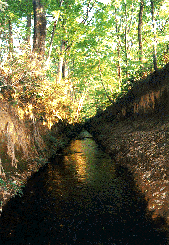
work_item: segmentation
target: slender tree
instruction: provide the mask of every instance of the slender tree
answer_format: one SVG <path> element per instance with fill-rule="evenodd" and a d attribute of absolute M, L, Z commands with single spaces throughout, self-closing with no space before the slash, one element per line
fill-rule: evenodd
<path fill-rule="evenodd" d="M 12 22 L 9 16 L 8 23 L 8 29 L 9 27 L 8 31 L 9 35 L 8 33 L 8 42 L 9 48 L 8 53 L 9 51 L 8 55 L 8 58 L 11 58 L 12 57 L 13 49 L 13 33 L 12 26 Z"/>
<path fill-rule="evenodd" d="M 60 51 L 59 60 L 58 67 L 58 71 L 57 80 L 56 78 L 57 83 L 60 83 L 62 79 L 63 78 L 65 77 L 64 68 L 66 66 L 65 63 L 65 53 L 66 45 L 66 41 L 62 40 L 61 43 Z"/>
<path fill-rule="evenodd" d="M 124 0 L 125 10 L 125 32 L 124 30 L 125 34 L 125 63 L 126 67 L 125 71 L 126 75 L 126 79 L 127 79 L 128 73 L 128 66 L 127 68 L 128 64 L 128 50 L 127 43 L 128 39 L 127 41 L 127 36 L 128 22 L 127 9 L 127 5 L 126 0 Z"/>
<path fill-rule="evenodd" d="M 157 63 L 157 46 L 156 31 L 155 21 L 154 12 L 154 0 L 150 0 L 151 4 L 151 12 L 152 22 L 153 36 L 154 34 L 153 40 L 154 38 L 153 45 L 153 58 L 154 70 L 156 71 L 158 70 Z"/>
<path fill-rule="evenodd" d="M 145 1 L 141 0 L 140 3 L 139 17 L 138 28 L 138 34 L 139 50 L 139 59 L 142 64 L 143 51 L 142 42 L 142 30 L 143 18 L 142 20 L 143 16 L 144 2 Z"/>
<path fill-rule="evenodd" d="M 60 11 L 59 9 L 57 12 L 57 16 L 56 14 L 55 19 L 53 24 L 53 28 L 51 36 L 50 44 L 48 53 L 47 57 L 47 61 L 46 63 L 47 67 L 49 67 L 51 54 L 52 53 L 52 49 L 54 37 L 58 21 L 59 21 L 59 17 Z M 62 7 L 63 1 L 64 0 L 60 0 L 59 7 L 60 8 Z"/>

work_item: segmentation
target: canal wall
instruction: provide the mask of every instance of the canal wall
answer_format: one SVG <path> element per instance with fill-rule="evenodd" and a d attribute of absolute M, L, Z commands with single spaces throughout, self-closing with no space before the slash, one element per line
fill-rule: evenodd
<path fill-rule="evenodd" d="M 157 220 L 161 220 L 161 226 L 168 230 L 169 220 L 169 211 L 168 207 L 169 203 L 169 122 L 168 114 L 169 106 L 169 64 L 162 69 L 150 75 L 145 79 L 137 82 L 135 86 L 124 96 L 118 100 L 115 104 L 110 106 L 103 112 L 91 119 L 86 123 L 85 128 L 93 135 L 95 139 L 114 160 L 118 164 L 125 165 L 133 173 L 136 183 L 141 191 L 143 192 L 148 203 L 148 208 L 152 213 L 152 217 Z"/>
<path fill-rule="evenodd" d="M 32 105 L 27 103 L 23 106 L 13 104 L 0 93 L 0 209 L 2 212 L 2 206 L 8 201 L 11 196 L 20 191 L 20 189 L 31 175 L 36 172 L 49 161 L 55 158 L 57 152 L 60 152 L 81 129 L 79 125 L 70 125 L 63 121 L 56 122 L 50 129 L 46 124 L 44 125 L 42 120 L 39 120 L 37 116 L 33 111 Z"/>
<path fill-rule="evenodd" d="M 17 192 L 27 179 L 30 176 L 39 169 L 42 165 L 46 163 L 48 158 L 47 150 L 47 145 L 43 138 L 44 135 L 47 134 L 47 128 L 45 128 L 37 121 L 32 113 L 31 114 L 29 108 L 20 108 L 16 106 L 5 100 L 5 99 L 1 94 L 0 101 L 0 184 L 0 205 L 2 211 L 2 206 L 6 203 L 9 198 Z"/>
<path fill-rule="evenodd" d="M 156 116 L 160 117 L 168 114 L 169 106 L 169 63 L 165 67 L 149 75 L 145 78 L 134 82 L 133 85 L 126 94 L 116 101 L 117 102 L 110 106 L 103 112 L 99 115 L 97 117 L 101 116 L 103 118 L 107 121 L 111 120 L 115 117 L 121 120 L 128 118 L 136 119 L 139 118 L 145 118 L 148 116 L 156 115 Z"/>

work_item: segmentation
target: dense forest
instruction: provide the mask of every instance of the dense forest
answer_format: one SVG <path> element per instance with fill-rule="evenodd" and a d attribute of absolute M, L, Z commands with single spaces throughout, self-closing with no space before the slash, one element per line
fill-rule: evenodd
<path fill-rule="evenodd" d="M 2 95 L 10 101 L 20 112 L 20 118 L 27 111 L 34 117 L 43 121 L 44 125 L 51 126 L 54 121 L 66 119 L 69 123 L 80 122 L 104 109 L 133 86 L 134 82 L 142 78 L 164 66 L 169 61 L 169 36 L 167 32 L 169 25 L 169 4 L 167 0 L 123 0 L 119 1 L 87 0 L 4 0 L 0 2 L 0 72 L 0 87 Z"/>

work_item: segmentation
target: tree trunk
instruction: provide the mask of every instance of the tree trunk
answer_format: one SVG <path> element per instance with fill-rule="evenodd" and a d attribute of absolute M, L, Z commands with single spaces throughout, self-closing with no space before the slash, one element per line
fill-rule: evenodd
<path fill-rule="evenodd" d="M 142 64 L 143 51 L 142 46 L 142 26 L 143 22 L 142 20 L 143 14 L 144 4 L 143 0 L 141 0 L 140 3 L 139 19 L 138 28 L 138 33 L 139 49 L 139 60 Z"/>
<path fill-rule="evenodd" d="M 65 79 L 68 75 L 68 66 L 66 58 L 66 54 L 63 61 L 62 70 L 62 78 Z"/>
<path fill-rule="evenodd" d="M 63 78 L 64 78 L 63 72 L 64 68 L 62 67 L 64 67 L 65 57 L 65 45 L 66 43 L 63 39 L 61 42 L 60 53 L 59 62 L 58 69 L 58 73 L 56 81 L 57 79 L 57 83 L 60 83 L 62 79 Z"/>
<path fill-rule="evenodd" d="M 153 0 L 149 0 L 151 1 L 151 9 L 152 21 L 152 25 L 154 37 L 153 48 L 153 58 L 154 70 L 156 71 L 158 70 L 157 63 L 157 53 L 156 49 L 157 51 L 157 47 L 156 32 L 155 22 L 154 13 L 154 4 Z"/>
<path fill-rule="evenodd" d="M 9 31 L 8 41 L 9 49 L 9 56 L 11 57 L 13 50 L 13 40 L 12 25 L 10 18 L 8 21 Z"/>
<path fill-rule="evenodd" d="M 53 27 L 51 39 L 50 44 L 49 50 L 46 63 L 47 69 L 49 67 L 50 61 L 50 57 L 52 52 L 52 48 L 54 36 L 56 28 L 57 22 L 57 20 L 55 20 Z"/>
<path fill-rule="evenodd" d="M 126 0 L 125 1 L 125 59 L 126 67 L 125 71 L 126 75 L 126 79 L 127 79 L 128 73 L 128 66 L 127 68 L 128 64 L 128 57 L 127 50 L 128 52 L 127 45 L 127 27 L 128 23 L 127 14 L 127 7 Z"/>
<path fill-rule="evenodd" d="M 43 57 L 45 52 L 45 48 L 46 32 L 46 26 L 47 22 L 46 21 L 45 10 L 43 5 L 41 2 L 41 0 L 33 0 L 33 4 L 34 18 L 34 28 L 33 45 L 33 51 L 37 53 L 39 55 Z"/>

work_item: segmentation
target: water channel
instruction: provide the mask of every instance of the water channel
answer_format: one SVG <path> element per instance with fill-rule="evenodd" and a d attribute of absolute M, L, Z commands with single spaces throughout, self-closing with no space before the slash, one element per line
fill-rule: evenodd
<path fill-rule="evenodd" d="M 12 198 L 4 208 L 0 221 L 1 244 L 62 244 L 66 245 L 75 244 L 115 244 L 144 245 L 167 244 L 164 234 L 157 229 L 147 209 L 147 204 L 143 196 L 136 187 L 132 176 L 126 168 L 118 165 L 112 161 L 110 157 L 102 151 L 90 136 L 85 138 L 72 141 L 65 151 L 63 155 L 58 156 L 53 163 L 49 163 L 29 179 L 26 186 L 23 191 L 23 195 Z"/>

